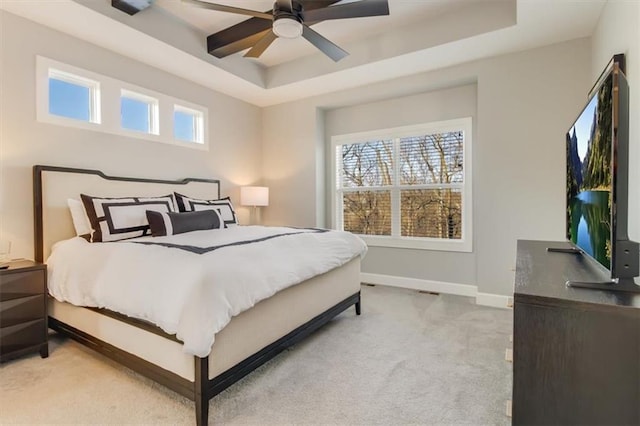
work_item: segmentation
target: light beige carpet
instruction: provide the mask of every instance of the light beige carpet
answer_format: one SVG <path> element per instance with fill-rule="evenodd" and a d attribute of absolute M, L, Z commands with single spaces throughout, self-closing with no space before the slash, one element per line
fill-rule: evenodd
<path fill-rule="evenodd" d="M 477 306 L 471 298 L 442 295 L 438 296 L 393 288 L 363 286 L 363 316 L 356 317 L 352 308 L 304 341 L 277 357 L 210 401 L 209 424 L 385 424 L 472 424 L 508 425 L 510 421 L 505 414 L 505 404 L 511 393 L 511 366 L 503 360 L 512 326 L 512 311 Z M 0 424 L 195 424 L 194 406 L 192 402 L 72 341 L 52 334 L 49 359 L 42 359 L 36 354 L 0 365 Z"/>

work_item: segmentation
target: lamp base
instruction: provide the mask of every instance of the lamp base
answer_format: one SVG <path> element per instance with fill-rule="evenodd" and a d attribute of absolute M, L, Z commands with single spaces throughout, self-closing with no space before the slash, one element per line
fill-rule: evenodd
<path fill-rule="evenodd" d="M 253 206 L 251 207 L 250 216 L 250 225 L 259 225 L 260 223 L 260 212 L 257 207 L 258 206 Z"/>

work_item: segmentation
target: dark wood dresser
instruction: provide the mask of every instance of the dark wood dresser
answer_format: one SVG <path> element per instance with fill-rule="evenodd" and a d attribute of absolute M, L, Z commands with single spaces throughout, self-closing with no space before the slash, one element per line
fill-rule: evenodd
<path fill-rule="evenodd" d="M 46 279 L 47 281 L 46 265 L 27 260 L 11 261 L 9 268 L 0 270 L 0 363 L 30 352 L 39 351 L 43 358 L 48 357 L 48 336 L 46 299 L 47 295 Z"/>
<path fill-rule="evenodd" d="M 606 279 L 606 270 L 598 264 L 582 255 L 548 252 L 546 247 L 569 247 L 568 243 L 539 241 L 518 241 L 514 302 L 513 406 L 512 417 L 513 425 L 640 425 L 640 294 L 570 288 L 565 285 L 567 280 L 597 281 Z"/>

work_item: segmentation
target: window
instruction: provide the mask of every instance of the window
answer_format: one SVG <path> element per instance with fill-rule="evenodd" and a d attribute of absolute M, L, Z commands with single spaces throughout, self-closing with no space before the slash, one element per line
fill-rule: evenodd
<path fill-rule="evenodd" d="M 62 117 L 93 123 L 100 123 L 99 104 L 99 88 L 100 86 L 98 82 L 69 73 L 53 69 L 49 69 L 48 78 L 48 110 L 50 114 Z"/>
<path fill-rule="evenodd" d="M 463 251 L 471 251 L 471 155 L 471 118 L 350 135 L 333 137 L 335 180 L 333 199 L 335 227 L 362 235 L 369 245 Z"/>
<path fill-rule="evenodd" d="M 203 113 L 199 111 L 181 106 L 175 104 L 174 111 L 174 137 L 179 140 L 188 142 L 203 143 Z"/>
<path fill-rule="evenodd" d="M 147 96 L 134 92 L 126 90 L 121 90 L 121 124 L 122 128 L 135 131 L 158 135 L 158 100 L 152 97 Z"/>
<path fill-rule="evenodd" d="M 37 122 L 111 134 L 127 137 L 134 143 L 137 139 L 180 146 L 200 150 L 209 150 L 208 131 L 208 109 L 204 106 L 97 73 L 40 56 L 36 56 L 36 116 Z"/>

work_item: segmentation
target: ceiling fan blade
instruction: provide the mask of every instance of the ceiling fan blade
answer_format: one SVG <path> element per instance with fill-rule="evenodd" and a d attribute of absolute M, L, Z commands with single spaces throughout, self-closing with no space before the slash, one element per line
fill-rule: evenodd
<path fill-rule="evenodd" d="M 273 15 L 270 13 L 265 13 L 246 9 L 223 5 L 212 3 L 207 2 L 202 0 L 181 0 L 183 3 L 187 3 L 196 7 L 212 10 L 231 13 L 246 15 L 271 21 L 273 19 Z"/>
<path fill-rule="evenodd" d="M 276 1 L 279 10 L 284 11 L 292 12 L 293 9 L 292 0 L 278 0 Z"/>
<path fill-rule="evenodd" d="M 347 56 L 348 56 L 348 52 L 345 51 L 338 46 L 315 31 L 306 25 L 303 25 L 303 37 L 328 56 L 336 62 L 337 62 Z"/>
<path fill-rule="evenodd" d="M 265 31 L 270 31 L 272 27 L 272 22 L 257 18 L 251 18 L 216 33 L 212 34 L 207 37 L 207 51 L 217 57 L 223 57 L 243 50 L 254 45 L 257 40 L 263 36 Z M 249 44 L 237 50 L 229 50 L 225 48 L 249 38 L 251 39 Z M 219 56 L 218 53 L 222 49 L 229 51 L 222 56 Z M 254 38 L 257 34 L 261 34 L 258 38 Z"/>
<path fill-rule="evenodd" d="M 250 48 L 262 38 L 272 27 L 272 22 L 261 18 L 251 18 L 216 33 L 212 34 L 207 37 L 207 51 L 214 56 L 221 58 Z M 325 7 L 336 3 L 341 0 L 303 0 L 301 3 L 306 10 L 312 10 Z M 318 22 L 312 22 L 307 25 L 311 25 Z"/>
<path fill-rule="evenodd" d="M 249 57 L 256 58 L 260 57 L 265 50 L 278 38 L 272 31 L 268 31 L 243 57 Z"/>
<path fill-rule="evenodd" d="M 341 1 L 342 0 L 298 0 L 302 5 L 305 10 L 312 10 L 324 8 L 332 5 Z"/>
<path fill-rule="evenodd" d="M 218 58 L 222 58 L 242 51 L 252 47 L 264 37 L 268 33 L 273 31 L 269 28 L 262 31 L 243 38 L 220 45 L 213 49 L 209 49 L 208 53 Z"/>
<path fill-rule="evenodd" d="M 307 10 L 303 11 L 303 19 L 306 21 L 317 21 L 354 18 L 363 17 L 389 15 L 389 8 L 387 0 L 361 0 L 361 1 L 312 10 Z"/>

